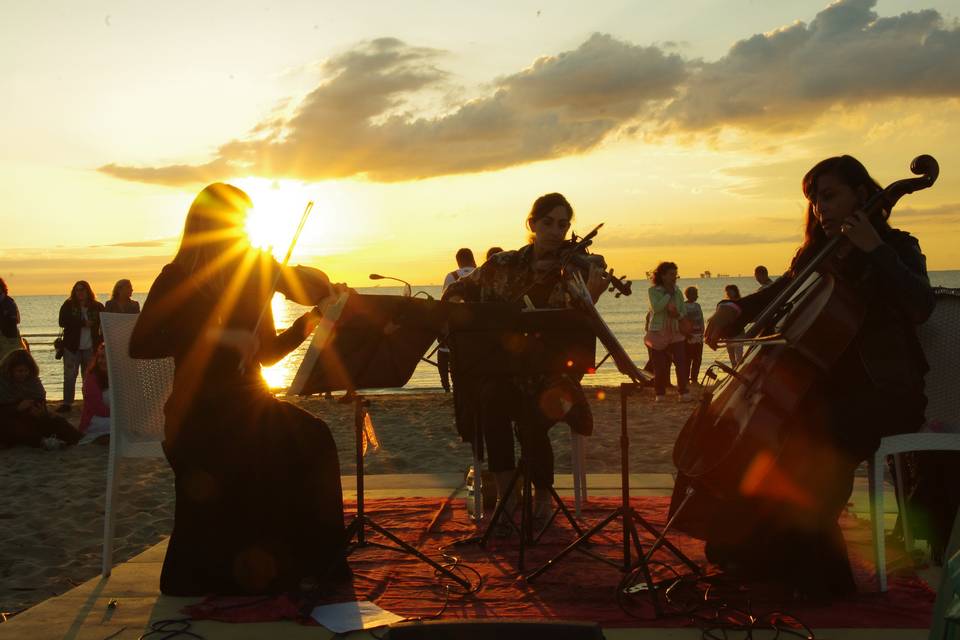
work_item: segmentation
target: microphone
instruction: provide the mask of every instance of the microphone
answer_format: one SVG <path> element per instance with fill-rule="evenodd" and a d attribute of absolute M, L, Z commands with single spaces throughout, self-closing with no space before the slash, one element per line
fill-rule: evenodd
<path fill-rule="evenodd" d="M 398 278 L 373 273 L 369 275 L 369 279 L 374 280 L 381 280 L 383 279 L 395 281 L 402 283 L 404 286 L 404 297 L 411 297 L 412 293 L 412 288 L 410 284 L 406 281 Z"/>

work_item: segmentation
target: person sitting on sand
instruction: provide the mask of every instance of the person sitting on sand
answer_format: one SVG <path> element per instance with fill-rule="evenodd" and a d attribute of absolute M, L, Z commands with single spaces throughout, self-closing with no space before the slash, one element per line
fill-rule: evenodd
<path fill-rule="evenodd" d="M 109 436 L 111 423 L 110 418 L 110 400 L 108 388 L 109 384 L 105 351 L 102 344 L 98 348 L 84 378 L 82 392 L 84 401 L 83 410 L 78 428 L 83 435 L 82 443 L 98 441 L 105 436 Z"/>
<path fill-rule="evenodd" d="M 14 300 L 8 294 L 8 288 L 6 282 L 0 277 L 0 360 L 13 350 L 23 348 L 23 342 L 19 332 L 20 315 L 19 310 Z"/>
<path fill-rule="evenodd" d="M 79 441 L 80 433 L 65 419 L 49 412 L 46 405 L 46 392 L 39 377 L 39 367 L 28 351 L 20 349 L 10 352 L 0 363 L 0 447 L 23 446 L 59 448 L 62 444 L 73 445 Z M 49 440 L 52 436 L 57 441 Z"/>

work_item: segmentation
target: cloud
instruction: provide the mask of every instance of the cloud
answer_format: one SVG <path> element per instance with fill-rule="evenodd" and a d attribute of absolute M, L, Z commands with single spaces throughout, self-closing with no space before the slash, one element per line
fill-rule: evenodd
<path fill-rule="evenodd" d="M 319 64 L 322 81 L 290 112 L 275 111 L 253 126 L 247 136 L 223 143 L 207 163 L 136 168 L 112 162 L 99 170 L 120 179 L 169 185 L 184 185 L 249 175 L 310 181 L 353 176 L 388 182 L 493 170 L 588 152 L 612 136 L 641 134 L 654 138 L 671 134 L 714 132 L 724 128 L 758 131 L 810 128 L 830 107 L 852 107 L 897 98 L 960 97 L 960 26 L 947 24 L 936 10 L 925 10 L 878 18 L 874 0 L 840 0 L 817 14 L 808 24 L 801 22 L 736 42 L 723 57 L 713 62 L 685 59 L 669 44 L 643 46 L 595 33 L 577 48 L 535 60 L 528 68 L 494 79 L 479 98 L 456 98 L 449 74 L 438 66 L 446 52 L 410 45 L 394 38 L 381 38 L 360 44 Z"/>
<path fill-rule="evenodd" d="M 898 226 L 898 221 L 905 220 L 911 223 L 927 223 L 931 222 L 940 223 L 953 223 L 960 222 L 960 202 L 955 202 L 932 207 L 918 209 L 909 207 L 895 207 L 891 215 L 890 222 L 892 226 Z"/>
<path fill-rule="evenodd" d="M 654 48 L 634 45 L 597 33 L 574 50 L 536 60 L 528 69 L 496 79 L 488 95 L 464 102 L 435 117 L 418 117 L 404 108 L 418 93 L 442 89 L 448 75 L 434 65 L 440 51 L 413 47 L 393 38 L 374 40 L 329 60 L 322 66 L 327 78 L 305 98 L 291 117 L 256 125 L 254 138 L 228 142 L 219 148 L 216 156 L 209 164 L 141 168 L 110 164 L 99 170 L 122 179 L 177 185 L 248 174 L 311 180 L 361 175 L 377 181 L 396 181 L 496 169 L 588 151 L 608 135 L 673 95 L 688 72 L 682 57 Z"/>
<path fill-rule="evenodd" d="M 90 245 L 90 248 L 111 247 L 138 248 L 163 247 L 168 247 L 179 240 L 179 236 L 151 240 L 133 241 L 128 241 L 102 245 Z"/>
<path fill-rule="evenodd" d="M 808 24 L 801 22 L 764 34 L 758 34 L 736 43 L 725 56 L 713 63 L 703 63 L 691 77 L 682 96 L 670 104 L 665 113 L 675 126 L 685 131 L 710 129 L 731 125 L 756 129 L 803 128 L 830 106 L 851 106 L 899 97 L 930 98 L 960 95 L 960 28 L 946 26 L 937 10 L 925 10 L 880 18 L 873 10 L 876 0 L 840 0 L 822 11 Z"/>

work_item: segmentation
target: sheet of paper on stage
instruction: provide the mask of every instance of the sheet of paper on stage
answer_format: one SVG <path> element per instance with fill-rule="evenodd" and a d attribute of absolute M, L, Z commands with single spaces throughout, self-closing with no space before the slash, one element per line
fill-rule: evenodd
<path fill-rule="evenodd" d="M 337 634 L 342 634 L 357 630 L 369 629 L 387 625 L 405 620 L 404 618 L 383 609 L 369 601 L 354 601 L 314 607 L 311 617 L 320 624 Z"/>

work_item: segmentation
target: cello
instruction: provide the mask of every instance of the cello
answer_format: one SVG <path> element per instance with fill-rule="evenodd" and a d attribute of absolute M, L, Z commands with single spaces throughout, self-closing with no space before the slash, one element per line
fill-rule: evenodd
<path fill-rule="evenodd" d="M 792 423 L 819 379 L 837 363 L 842 355 L 855 340 L 866 316 L 867 306 L 853 285 L 835 277 L 830 267 L 854 248 L 844 235 L 837 235 L 824 242 L 822 248 L 799 268 L 787 285 L 770 301 L 740 338 L 727 339 L 726 344 L 743 344 L 749 348 L 736 368 L 717 363 L 727 375 L 703 393 L 698 405 L 678 435 L 672 456 L 679 473 L 671 508 L 678 529 L 705 539 L 712 524 L 702 520 L 713 506 L 742 497 L 748 485 L 757 486 L 767 481 L 784 447 Z M 902 196 L 934 185 L 940 170 L 934 157 L 923 155 L 912 160 L 911 171 L 919 177 L 899 180 L 872 195 L 861 208 L 871 222 L 885 220 Z M 696 494 L 694 509 L 701 517 L 684 512 L 684 506 Z"/>

